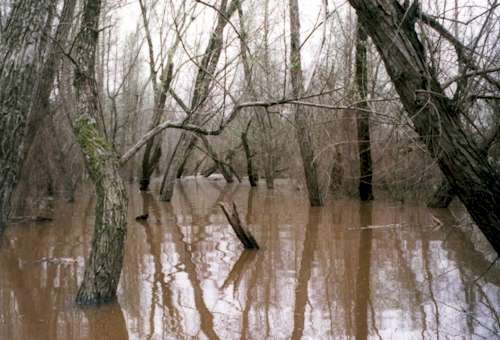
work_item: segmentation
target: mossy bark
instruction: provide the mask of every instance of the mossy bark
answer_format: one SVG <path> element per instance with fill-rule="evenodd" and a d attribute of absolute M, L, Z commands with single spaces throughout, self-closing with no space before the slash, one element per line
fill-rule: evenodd
<path fill-rule="evenodd" d="M 123 246 L 126 233 L 127 201 L 127 194 L 124 183 L 119 173 L 119 165 L 118 158 L 112 147 L 100 136 L 95 124 L 85 119 L 80 119 L 75 126 L 75 134 L 86 160 L 87 168 L 95 186 L 96 196 L 95 221 L 91 252 L 88 258 L 83 281 L 77 293 L 76 302 L 83 305 L 96 304 L 112 301 L 115 297 L 123 262 Z"/>
<path fill-rule="evenodd" d="M 86 0 L 83 5 L 83 15 L 80 28 L 74 45 L 76 62 L 75 67 L 74 86 L 77 102 L 76 113 L 72 124 L 76 139 L 84 156 L 87 170 L 95 186 L 96 200 L 95 221 L 91 252 L 87 261 L 84 276 L 76 297 L 76 303 L 82 305 L 98 304 L 108 302 L 115 298 L 123 261 L 123 249 L 126 232 L 127 212 L 127 195 L 124 183 L 119 173 L 119 157 L 111 144 L 106 140 L 104 127 L 102 121 L 102 111 L 99 101 L 97 87 L 95 79 L 95 55 L 98 38 L 98 21 L 100 16 L 101 0 Z"/>

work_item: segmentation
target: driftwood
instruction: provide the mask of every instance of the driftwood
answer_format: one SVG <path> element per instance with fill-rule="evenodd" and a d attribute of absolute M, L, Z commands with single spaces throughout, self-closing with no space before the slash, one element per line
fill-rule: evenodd
<path fill-rule="evenodd" d="M 221 202 L 219 204 L 225 215 L 228 221 L 232 227 L 238 238 L 242 243 L 245 249 L 258 249 L 260 248 L 255 239 L 248 229 L 245 227 L 241 221 L 238 213 L 236 204 L 233 201 L 233 209 L 231 214 L 229 209 L 225 204 Z"/>

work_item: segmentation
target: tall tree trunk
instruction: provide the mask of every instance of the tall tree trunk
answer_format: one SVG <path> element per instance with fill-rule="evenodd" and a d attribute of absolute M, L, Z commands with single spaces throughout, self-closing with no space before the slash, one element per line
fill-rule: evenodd
<path fill-rule="evenodd" d="M 348 0 L 356 10 L 360 21 L 370 35 L 382 58 L 393 83 L 406 110 L 409 114 L 416 130 L 427 147 L 432 157 L 436 159 L 441 170 L 475 222 L 496 251 L 500 254 L 500 176 L 488 160 L 487 155 L 471 137 L 464 130 L 460 122 L 461 112 L 457 112 L 457 107 L 451 99 L 447 97 L 434 71 L 426 60 L 425 50 L 415 30 L 415 22 L 420 16 L 417 1 L 410 8 L 405 8 L 395 0 Z"/>
<path fill-rule="evenodd" d="M 267 189 L 274 189 L 274 181 L 276 161 L 274 155 L 274 150 L 271 124 L 269 119 L 269 125 L 266 121 L 266 114 L 269 114 L 265 109 L 258 110 L 257 119 L 261 127 L 261 135 L 263 143 L 263 147 L 264 151 L 262 157 L 264 161 L 263 166 Z M 267 91 L 271 91 L 271 82 L 270 75 L 271 69 L 269 53 L 269 0 L 265 0 L 264 3 L 264 29 L 263 27 L 264 52 L 265 78 Z"/>
<path fill-rule="evenodd" d="M 74 46 L 75 53 L 74 88 L 77 102 L 76 113 L 73 123 L 74 134 L 84 156 L 87 170 L 95 186 L 96 196 L 95 224 L 91 251 L 87 261 L 83 280 L 77 293 L 76 302 L 81 305 L 96 304 L 107 302 L 115 298 L 122 267 L 124 241 L 126 233 L 127 209 L 127 195 L 124 183 L 119 174 L 119 158 L 112 145 L 105 139 L 104 126 L 100 126 L 98 118 L 101 112 L 95 75 L 95 60 L 101 4 L 101 0 L 85 0 L 81 25 Z"/>
<path fill-rule="evenodd" d="M 303 111 L 303 106 L 299 105 L 295 105 L 295 121 L 296 137 L 299 145 L 304 171 L 309 198 L 310 206 L 323 206 L 323 200 L 319 184 L 311 136 L 308 125 L 308 121 L 311 117 Z M 300 44 L 300 24 L 298 0 L 289 0 L 290 20 L 290 42 L 291 46 L 290 57 L 290 67 L 291 79 L 293 91 L 293 95 L 298 98 L 304 94 L 303 76 L 301 64 Z"/>
<path fill-rule="evenodd" d="M 367 34 L 358 22 L 357 29 L 355 67 L 355 74 L 357 89 L 361 101 L 359 104 L 360 109 L 357 110 L 357 128 L 360 174 L 359 189 L 359 193 L 361 201 L 373 200 L 372 185 L 372 162 L 371 151 L 370 128 L 369 106 L 367 102 L 368 82 L 367 47 Z"/>
<path fill-rule="evenodd" d="M 244 22 L 244 17 L 241 2 L 238 6 L 238 11 L 240 27 L 240 54 L 242 61 L 244 72 L 246 86 L 246 90 L 251 98 L 253 100 L 257 100 L 257 97 L 253 82 L 252 71 L 247 52 L 247 34 Z M 254 166 L 252 160 L 253 156 L 251 152 L 248 137 L 248 133 L 255 115 L 258 114 L 257 110 L 262 110 L 262 108 L 258 109 L 254 109 L 253 114 L 250 118 L 245 130 L 241 135 L 242 144 L 245 154 L 247 166 L 247 173 L 251 187 L 257 187 L 258 177 L 254 170 Z"/>
<path fill-rule="evenodd" d="M 54 87 L 54 83 L 59 65 L 63 58 L 63 54 L 61 50 L 61 46 L 65 46 L 68 39 L 76 4 L 76 0 L 65 0 L 56 32 L 47 54 L 46 60 L 41 71 L 39 85 L 35 94 L 33 107 L 37 109 L 31 115 L 27 125 L 26 146 L 25 152 L 27 154 L 39 129 L 43 123 L 44 119 L 51 115 L 50 100 L 50 96 Z"/>
<path fill-rule="evenodd" d="M 44 52 L 42 48 L 45 24 L 49 18 L 51 2 L 43 0 L 13 0 L 10 6 L 10 12 L 0 36 L 0 171 L 0 231 L 6 226 L 13 192 L 17 184 L 23 161 L 26 154 L 25 139 L 27 131 L 27 124 L 34 108 L 33 99 L 38 87 L 39 73 L 42 64 Z"/>

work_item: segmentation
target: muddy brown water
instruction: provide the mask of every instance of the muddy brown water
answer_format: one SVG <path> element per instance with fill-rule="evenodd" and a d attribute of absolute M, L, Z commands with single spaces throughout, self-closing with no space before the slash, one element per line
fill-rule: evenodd
<path fill-rule="evenodd" d="M 248 185 L 225 185 L 218 181 L 185 179 L 177 184 L 173 203 L 158 202 L 154 194 L 141 194 L 131 187 L 128 232 L 124 265 L 117 302 L 103 307 L 80 309 L 72 303 L 83 274 L 85 257 L 89 250 L 93 217 L 93 201 L 90 195 L 81 195 L 74 204 L 56 202 L 57 220 L 43 224 L 25 223 L 13 224 L 6 229 L 0 244 L 0 340 L 111 339 L 454 339 L 493 339 L 498 337 L 500 304 L 500 269 L 495 265 L 483 276 L 490 263 L 470 230 L 457 227 L 452 215 L 445 211 L 429 210 L 424 207 L 381 201 L 366 204 L 347 199 L 330 202 L 323 208 L 310 208 L 301 194 L 285 181 L 271 192 L 262 186 L 252 190 Z M 256 252 L 244 251 L 228 225 L 216 202 L 235 200 L 242 216 L 263 248 Z M 146 223 L 138 223 L 134 217 L 145 212 L 151 215 Z M 433 214 L 445 223 L 440 227 L 433 224 Z"/>

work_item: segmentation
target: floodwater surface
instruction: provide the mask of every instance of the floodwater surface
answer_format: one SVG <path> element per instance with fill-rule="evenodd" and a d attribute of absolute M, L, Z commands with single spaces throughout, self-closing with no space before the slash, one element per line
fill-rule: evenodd
<path fill-rule="evenodd" d="M 85 258 L 90 248 L 93 218 L 93 200 L 90 195 L 81 195 L 74 204 L 56 202 L 56 219 L 49 223 L 12 224 L 6 230 L 0 243 L 0 340 L 144 339 L 493 339 L 498 337 L 500 304 L 500 270 L 497 265 L 490 268 L 491 257 L 485 256 L 472 230 L 458 226 L 450 212 L 382 201 L 363 203 L 353 200 L 336 200 L 321 208 L 309 208 L 303 194 L 284 182 L 271 192 L 263 186 L 253 189 L 243 184 L 226 185 L 219 181 L 186 179 L 178 182 L 173 203 L 159 202 L 155 194 L 135 192 L 136 185 L 130 189 L 129 221 L 125 255 L 117 302 L 97 308 L 79 308 L 72 302 L 83 275 Z M 241 216 L 263 248 L 258 251 L 244 251 L 217 205 L 219 201 L 236 202 Z M 148 212 L 148 221 L 140 224 L 133 217 Z"/>

